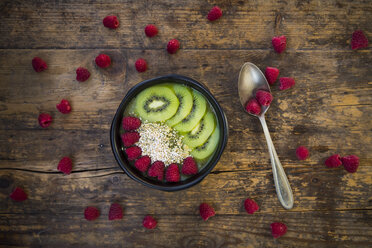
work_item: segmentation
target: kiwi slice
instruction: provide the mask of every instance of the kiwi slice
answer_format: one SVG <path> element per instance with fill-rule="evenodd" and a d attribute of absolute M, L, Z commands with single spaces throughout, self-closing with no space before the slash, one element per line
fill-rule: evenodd
<path fill-rule="evenodd" d="M 182 132 L 188 132 L 192 130 L 199 122 L 204 115 L 206 111 L 206 106 L 207 104 L 205 99 L 203 95 L 200 93 L 194 90 L 193 93 L 193 105 L 191 110 L 189 114 L 180 122 L 176 125 L 174 127 L 177 131 Z"/>
<path fill-rule="evenodd" d="M 173 91 L 169 88 L 164 86 L 152 86 L 142 91 L 137 95 L 136 99 L 135 110 L 138 115 L 143 119 L 152 122 L 158 122 L 165 121 L 172 117 L 177 111 L 179 105 L 179 101 L 177 97 Z"/>
<path fill-rule="evenodd" d="M 177 124 L 183 120 L 191 111 L 193 104 L 193 97 L 191 92 L 189 88 L 182 85 L 176 84 L 172 87 L 179 101 L 179 106 L 177 111 L 175 115 L 170 119 L 166 121 L 166 124 L 171 127 Z"/>
<path fill-rule="evenodd" d="M 201 145 L 205 143 L 205 142 L 209 137 L 215 128 L 215 119 L 214 115 L 209 109 L 197 125 L 188 133 L 184 134 L 183 142 L 191 148 L 193 148 Z"/>
<path fill-rule="evenodd" d="M 191 154 L 195 159 L 200 160 L 204 159 L 210 156 L 215 150 L 219 142 L 220 136 L 220 130 L 218 126 L 217 126 L 211 135 L 204 144 L 198 147 L 194 148 L 191 152 Z"/>

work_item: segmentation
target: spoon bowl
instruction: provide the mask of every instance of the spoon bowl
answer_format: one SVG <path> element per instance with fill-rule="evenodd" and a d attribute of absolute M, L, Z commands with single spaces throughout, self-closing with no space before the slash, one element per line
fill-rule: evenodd
<path fill-rule="evenodd" d="M 248 114 L 255 116 L 259 119 L 263 129 L 268 146 L 272 167 L 275 186 L 279 201 L 285 209 L 291 209 L 293 206 L 293 193 L 284 170 L 279 159 L 277 154 L 268 129 L 265 119 L 265 114 L 269 107 L 270 106 L 261 106 L 261 113 L 257 115 L 250 113 Z M 251 63 L 247 62 L 242 67 L 239 75 L 238 86 L 240 100 L 244 110 L 246 105 L 249 100 L 255 98 L 256 92 L 259 90 L 263 90 L 271 93 L 270 87 L 265 77 L 261 71 L 258 67 Z"/>
<path fill-rule="evenodd" d="M 264 75 L 258 67 L 252 63 L 246 62 L 241 68 L 239 75 L 238 85 L 240 102 L 245 110 L 245 106 L 249 100 L 255 97 L 255 95 L 258 90 L 263 90 L 271 93 L 270 87 Z M 260 115 L 264 115 L 270 106 L 262 106 L 262 110 Z M 248 113 L 257 117 L 259 116 L 245 111 Z"/>

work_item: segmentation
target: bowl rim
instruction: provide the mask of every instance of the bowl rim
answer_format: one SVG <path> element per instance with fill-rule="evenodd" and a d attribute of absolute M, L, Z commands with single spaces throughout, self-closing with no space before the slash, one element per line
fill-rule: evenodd
<path fill-rule="evenodd" d="M 130 88 L 122 100 L 116 112 L 111 124 L 110 133 L 110 143 L 115 159 L 123 171 L 132 179 L 148 187 L 164 191 L 176 191 L 186 189 L 199 183 L 208 175 L 218 162 L 226 146 L 228 137 L 228 127 L 226 115 L 220 105 L 205 85 L 191 78 L 176 74 L 170 74 L 145 80 L 137 84 Z M 193 180 L 181 181 L 177 183 L 171 183 L 170 185 L 158 184 L 152 183 L 143 176 L 133 173 L 134 169 L 128 162 L 123 160 L 119 153 L 124 153 L 117 142 L 118 138 L 118 132 L 120 125 L 118 129 L 118 122 L 121 126 L 121 119 L 119 123 L 118 120 L 122 116 L 124 108 L 142 89 L 140 88 L 146 88 L 156 84 L 163 83 L 172 80 L 181 83 L 181 81 L 202 93 L 213 107 L 220 126 L 222 138 L 216 151 L 208 164 L 204 166 L 203 170 L 199 171 L 196 175 L 192 176 Z"/>

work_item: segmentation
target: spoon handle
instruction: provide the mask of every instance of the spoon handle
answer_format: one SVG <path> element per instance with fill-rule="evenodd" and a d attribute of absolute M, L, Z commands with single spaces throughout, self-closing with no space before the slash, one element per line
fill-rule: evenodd
<path fill-rule="evenodd" d="M 274 145 L 270 136 L 269 130 L 268 130 L 264 115 L 260 116 L 259 115 L 259 119 L 263 128 L 263 129 L 268 146 L 272 167 L 273 172 L 273 176 L 277 194 L 280 202 L 285 209 L 291 209 L 293 206 L 293 193 L 284 170 L 277 155 Z"/>

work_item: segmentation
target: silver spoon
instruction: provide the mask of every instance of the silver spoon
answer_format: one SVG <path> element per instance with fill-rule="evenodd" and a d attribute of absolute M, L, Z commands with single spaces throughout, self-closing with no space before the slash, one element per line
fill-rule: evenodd
<path fill-rule="evenodd" d="M 269 107 L 270 106 L 262 106 L 261 113 L 260 115 L 253 115 L 259 118 L 263 129 L 268 146 L 272 167 L 275 186 L 279 201 L 285 209 L 291 209 L 293 206 L 293 194 L 289 183 L 287 177 L 278 157 L 274 146 L 266 123 L 264 114 L 265 114 Z M 255 97 L 255 93 L 259 90 L 263 90 L 267 91 L 271 93 L 269 85 L 265 77 L 261 71 L 258 67 L 251 63 L 247 62 L 242 67 L 240 71 L 238 83 L 238 88 L 240 100 L 242 105 L 244 109 L 246 104 L 250 99 Z"/>

